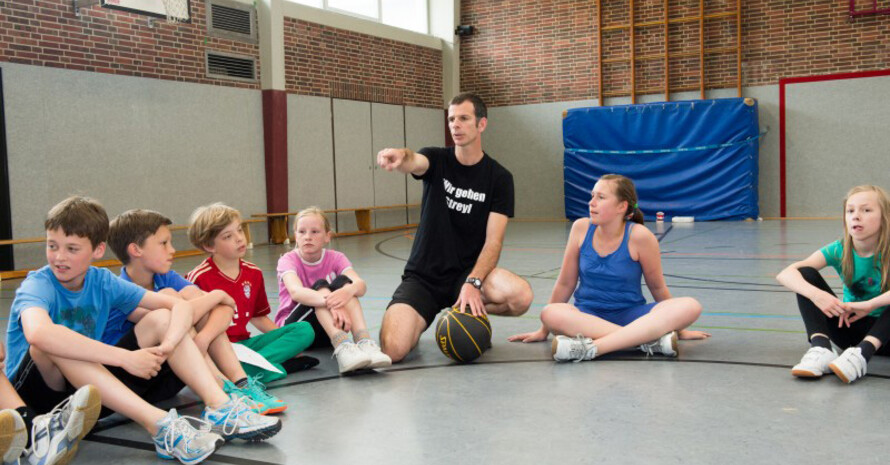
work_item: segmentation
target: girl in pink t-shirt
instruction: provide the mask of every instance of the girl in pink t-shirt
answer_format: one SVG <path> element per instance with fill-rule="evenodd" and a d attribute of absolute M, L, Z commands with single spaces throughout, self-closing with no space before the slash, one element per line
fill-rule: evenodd
<path fill-rule="evenodd" d="M 308 321 L 316 332 L 316 339 L 312 347 L 333 346 L 340 373 L 366 368 L 378 368 L 391 365 L 391 360 L 370 337 L 358 298 L 365 294 L 366 286 L 344 254 L 325 247 L 331 240 L 331 227 L 322 210 L 311 206 L 297 214 L 294 227 L 295 249 L 280 257 L 277 268 L 280 306 L 274 321 L 280 326 L 299 321 Z M 323 332 L 328 338 L 318 337 Z M 355 342 L 349 340 L 349 331 Z"/>

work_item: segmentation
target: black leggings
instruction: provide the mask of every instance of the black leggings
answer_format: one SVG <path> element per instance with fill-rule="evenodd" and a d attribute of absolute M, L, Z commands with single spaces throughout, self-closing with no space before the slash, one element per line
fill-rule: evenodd
<path fill-rule="evenodd" d="M 876 337 L 881 343 L 881 347 L 876 353 L 880 355 L 890 355 L 890 346 L 886 345 L 890 337 L 890 310 L 884 311 L 880 317 L 867 316 L 853 323 L 848 327 L 838 327 L 839 317 L 827 317 L 811 300 L 797 293 L 798 306 L 806 328 L 808 341 L 816 332 L 827 335 L 832 342 L 842 349 L 857 345 L 867 336 Z M 811 267 L 803 267 L 798 270 L 806 281 L 820 289 L 830 293 L 836 297 L 836 295 L 818 271 Z"/>
<path fill-rule="evenodd" d="M 299 303 L 285 321 L 285 325 L 295 322 L 304 321 L 311 325 L 316 336 L 308 349 L 312 349 L 332 347 L 332 343 L 318 320 L 315 312 L 315 308 Z M 314 290 L 319 290 L 323 288 L 327 288 L 331 291 L 335 291 L 348 284 L 352 283 L 351 279 L 344 275 L 339 275 L 330 283 L 324 279 L 317 280 L 311 287 Z"/>

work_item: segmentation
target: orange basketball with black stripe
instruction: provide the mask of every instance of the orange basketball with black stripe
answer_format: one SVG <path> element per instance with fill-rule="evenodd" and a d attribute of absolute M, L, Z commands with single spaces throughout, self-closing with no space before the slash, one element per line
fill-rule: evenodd
<path fill-rule="evenodd" d="M 439 319 L 436 329 L 436 336 L 437 344 L 443 354 L 455 361 L 462 363 L 471 362 L 480 356 L 491 347 L 491 325 L 486 316 L 475 317 L 469 312 L 461 312 L 454 309 L 445 312 Z"/>

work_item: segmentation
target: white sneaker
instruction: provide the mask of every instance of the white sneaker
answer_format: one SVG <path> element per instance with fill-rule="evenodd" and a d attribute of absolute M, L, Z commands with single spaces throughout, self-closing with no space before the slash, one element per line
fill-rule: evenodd
<path fill-rule="evenodd" d="M 18 463 L 27 443 L 28 434 L 24 421 L 18 412 L 13 409 L 5 409 L 0 412 L 0 459 L 3 465 L 9 465 Z"/>
<path fill-rule="evenodd" d="M 82 387 L 47 414 L 36 416 L 33 421 L 31 434 L 32 442 L 31 448 L 24 453 L 23 458 L 32 465 L 60 465 L 69 463 L 76 453 L 79 441 L 90 431 L 98 419 L 101 409 L 101 399 L 98 389 L 90 384 Z"/>
<path fill-rule="evenodd" d="M 837 354 L 833 351 L 822 347 L 814 347 L 809 348 L 802 358 L 799 363 L 792 368 L 792 375 L 797 377 L 812 378 L 818 378 L 830 371 L 829 364 L 837 358 Z"/>
<path fill-rule="evenodd" d="M 843 381 L 848 384 L 853 382 L 860 378 L 866 374 L 867 362 L 862 355 L 860 347 L 848 347 L 840 356 L 829 364 L 830 369 Z"/>
<path fill-rule="evenodd" d="M 370 356 L 363 351 L 354 343 L 350 341 L 344 341 L 333 351 L 333 356 L 337 358 L 340 374 L 368 367 L 372 362 Z"/>
<path fill-rule="evenodd" d="M 654 341 L 640 345 L 639 349 L 651 356 L 653 355 L 660 354 L 669 357 L 677 357 L 679 352 L 678 349 L 678 336 L 676 331 L 672 331 Z"/>
<path fill-rule="evenodd" d="M 570 361 L 577 362 L 585 360 L 592 360 L 596 355 L 597 349 L 592 339 L 584 337 L 581 334 L 574 338 L 560 335 L 555 337 L 552 343 L 552 352 L 554 360 L 560 362 Z"/>
<path fill-rule="evenodd" d="M 214 453 L 224 442 L 222 437 L 212 431 L 208 423 L 193 417 L 179 416 L 175 409 L 171 409 L 165 417 L 157 422 L 158 432 L 152 437 L 156 452 L 158 457 L 167 460 L 177 459 L 184 464 L 194 464 L 199 463 Z"/>
<path fill-rule="evenodd" d="M 383 353 L 378 345 L 374 340 L 368 338 L 360 341 L 356 344 L 360 350 L 370 358 L 370 363 L 366 368 L 380 368 L 392 366 L 392 361 L 390 357 Z"/>

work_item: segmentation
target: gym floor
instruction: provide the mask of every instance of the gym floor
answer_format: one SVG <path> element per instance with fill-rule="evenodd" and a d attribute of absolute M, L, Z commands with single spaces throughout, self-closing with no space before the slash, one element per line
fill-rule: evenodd
<path fill-rule="evenodd" d="M 229 442 L 205 463 L 262 464 L 432 463 L 681 463 L 878 463 L 883 457 L 879 447 L 889 415 L 879 406 L 890 400 L 890 360 L 876 356 L 868 366 L 868 376 L 848 386 L 832 375 L 809 381 L 792 378 L 790 370 L 808 348 L 794 297 L 773 279 L 780 269 L 839 237 L 843 226 L 837 221 L 714 222 L 689 224 L 646 224 L 660 237 L 665 276 L 673 296 L 693 296 L 703 304 L 704 314 L 693 327 L 714 335 L 706 341 L 681 341 L 680 358 L 647 357 L 639 352 L 621 352 L 591 362 L 558 364 L 552 361 L 549 343 L 508 343 L 508 335 L 535 329 L 559 270 L 569 223 L 511 222 L 499 265 L 526 277 L 535 291 L 535 302 L 525 317 L 513 318 L 492 317 L 493 347 L 474 364 L 458 365 L 445 358 L 434 344 L 431 330 L 425 332 L 417 349 L 404 362 L 389 369 L 340 377 L 330 351 L 308 352 L 321 360 L 320 366 L 269 385 L 270 391 L 289 403 L 281 433 L 264 443 Z M 375 339 L 385 307 L 397 284 L 412 243 L 412 231 L 335 239 L 330 246 L 345 253 L 370 287 L 362 303 Z M 82 444 L 74 463 L 107 464 L 160 462 L 145 431 L 115 415 L 101 422 Z M 245 257 L 265 270 L 267 292 L 274 311 L 277 306 L 276 262 L 289 246 L 258 245 Z M 177 407 L 186 414 L 199 415 L 201 406 L 187 389 L 163 407 Z M 6 318 L 20 279 L 0 283 L 0 316 Z M 175 269 L 184 275 L 202 259 L 197 257 L 176 260 Z M 838 290 L 842 282 L 832 270 L 824 270 L 830 284 Z"/>

